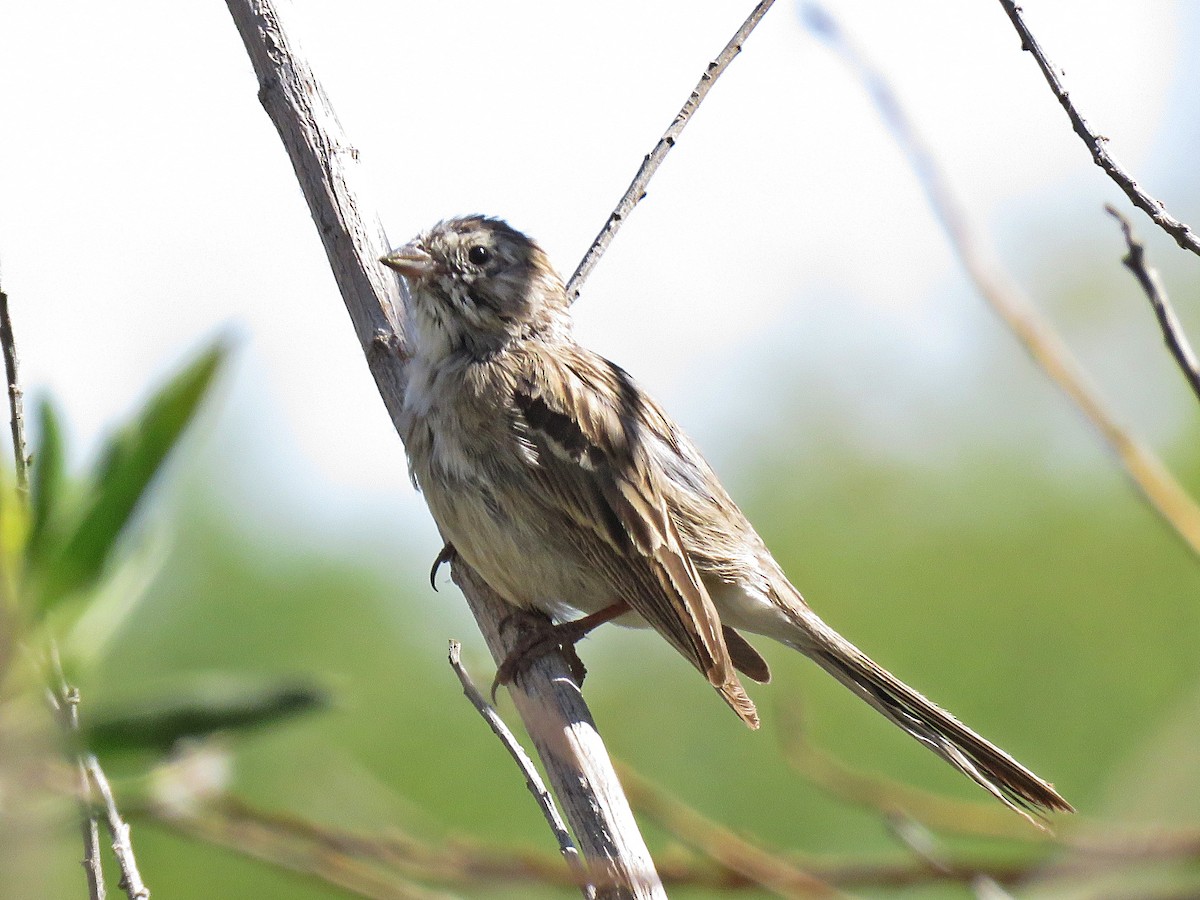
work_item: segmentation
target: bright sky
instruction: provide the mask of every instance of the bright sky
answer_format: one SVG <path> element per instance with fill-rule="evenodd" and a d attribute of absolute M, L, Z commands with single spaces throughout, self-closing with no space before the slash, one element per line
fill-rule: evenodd
<path fill-rule="evenodd" d="M 282 148 L 256 97 L 257 86 L 224 4 L 114 0 L 106 3 L 8 3 L 0 14 L 0 273 L 12 300 L 28 392 L 51 391 L 63 406 L 77 445 L 86 449 L 162 375 L 216 333 L 232 334 L 238 347 L 230 402 L 260 433 L 245 452 L 303 477 L 315 493 L 356 503 L 412 503 L 400 448 L 374 390 Z M 700 432 L 720 430 L 722 411 L 768 345 L 819 355 L 824 341 L 789 330 L 871 320 L 891 334 L 899 359 L 919 368 L 968 355 L 974 337 L 922 312 L 929 296 L 956 278 L 956 267 L 908 169 L 853 76 L 802 26 L 793 2 L 778 2 L 707 100 L 575 307 L 581 339 L 627 366 Z M 568 275 L 636 168 L 751 5 L 693 0 L 495 3 L 472 0 L 450 3 L 300 0 L 285 7 L 376 187 L 384 221 L 395 245 L 439 218 L 472 211 L 500 215 L 539 239 Z M 886 70 L 965 199 L 989 226 L 1038 219 L 1037 236 L 1005 231 L 1004 250 L 1021 259 L 1046 237 L 1046 198 L 1096 209 L 1115 194 L 1088 160 L 997 3 L 830 1 L 845 27 Z M 1026 0 L 1026 15 L 1088 115 L 1126 166 L 1152 180 L 1182 59 L 1194 59 L 1200 28 L 1181 2 Z M 1113 226 L 1092 212 L 1097 231 Z"/>

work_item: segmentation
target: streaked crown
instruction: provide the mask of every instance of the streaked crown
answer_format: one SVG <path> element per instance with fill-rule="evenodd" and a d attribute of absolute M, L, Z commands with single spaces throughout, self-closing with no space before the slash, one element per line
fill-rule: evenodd
<path fill-rule="evenodd" d="M 381 260 L 406 277 L 410 286 L 413 322 L 417 329 L 417 352 L 438 356 L 463 350 L 474 356 L 486 356 L 499 351 L 509 340 L 531 336 L 540 329 L 568 327 L 567 303 L 562 281 L 537 243 L 499 219 L 476 215 L 442 221 Z"/>

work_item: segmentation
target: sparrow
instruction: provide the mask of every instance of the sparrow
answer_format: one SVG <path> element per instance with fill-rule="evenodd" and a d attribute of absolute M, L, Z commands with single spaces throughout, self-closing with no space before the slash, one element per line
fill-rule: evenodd
<path fill-rule="evenodd" d="M 380 260 L 408 281 L 407 314 L 412 336 L 408 375 L 399 421 L 413 483 L 422 493 L 447 545 L 438 562 L 456 553 L 511 605 L 550 615 L 570 643 L 602 621 L 653 628 L 701 673 L 745 724 L 758 728 L 758 714 L 737 673 L 766 683 L 770 668 L 741 632 L 766 636 L 802 652 L 888 719 L 1024 817 L 1073 809 L 1049 784 L 874 662 L 814 614 L 688 436 L 625 370 L 575 342 L 564 283 L 538 244 L 500 219 L 475 215 L 444 220 Z"/>

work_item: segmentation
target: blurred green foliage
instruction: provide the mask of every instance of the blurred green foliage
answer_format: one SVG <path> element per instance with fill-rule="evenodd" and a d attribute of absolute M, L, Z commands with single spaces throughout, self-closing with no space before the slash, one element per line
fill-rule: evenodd
<path fill-rule="evenodd" d="M 194 412 L 219 363 L 211 352 L 173 381 L 113 443 L 93 476 L 76 483 L 63 474 L 55 416 L 44 409 L 32 502 L 30 585 L 49 585 L 36 608 L 53 609 L 59 597 L 93 598 L 56 625 L 73 631 L 67 647 L 88 644 L 87 608 L 123 568 L 149 566 L 136 604 L 122 614 L 92 663 L 75 665 L 85 730 L 134 809 L 134 840 L 144 875 L 157 897 L 338 897 L 338 890 L 186 837 L 136 813 L 138 797 L 154 789 L 146 774 L 181 736 L 211 734 L 232 767 L 220 787 L 252 806 L 359 833 L 400 831 L 440 845 L 464 836 L 495 848 L 553 853 L 546 829 L 511 762 L 465 700 L 445 660 L 447 638 L 463 638 L 468 665 L 485 684 L 492 667 L 453 588 L 431 593 L 424 574 L 437 546 L 407 545 L 400 525 L 393 546 L 408 560 L 403 578 L 351 548 L 370 522 L 319 543 L 249 526 L 210 484 L 237 461 L 202 452 L 170 469 L 169 506 L 148 518 L 133 511 Z M 873 656 L 1047 778 L 1089 818 L 1129 824 L 1195 825 L 1200 817 L 1194 761 L 1200 749 L 1198 563 L 1109 466 L 1050 467 L 1037 454 L 966 443 L 951 464 L 887 457 L 853 439 L 844 423 L 827 418 L 800 458 L 787 435 L 751 436 L 735 452 L 734 491 L 814 608 Z M 580 646 L 590 670 L 586 693 L 612 752 L 647 778 L 720 823 L 783 851 L 847 860 L 907 860 L 878 813 L 826 795 L 790 768 L 780 747 L 797 715 L 808 740 L 851 766 L 970 802 L 988 799 L 798 655 L 759 639 L 776 675 L 772 685 L 751 688 L 765 719 L 760 733 L 745 730 L 684 663 L 652 634 L 607 627 Z M 77 835 L 68 810 L 59 812 L 46 867 L 22 896 L 80 896 Z M 1089 882 L 1089 890 L 1131 892 L 1198 884 L 1195 868 L 1132 882 L 1119 878 Z M 1008 860 L 1030 850 L 1000 842 L 948 837 L 947 848 Z M 466 891 L 480 897 L 568 896 L 572 892 L 497 886 Z M 679 851 L 677 840 L 648 823 L 651 846 L 663 858 Z M 906 897 L 965 897 L 963 887 L 930 887 L 899 892 Z M 1194 458 L 1173 460 L 1190 485 L 1200 484 Z M 63 575 L 50 572 L 72 547 L 87 548 Z M 150 566 L 137 547 L 171 535 Z M 672 897 L 708 897 L 711 891 L 675 889 Z M 120 491 L 104 485 L 116 473 L 126 482 Z M 272 504 L 266 494 L 240 501 Z M 503 695 L 500 710 L 517 722 Z"/>
<path fill-rule="evenodd" d="M 39 611 L 44 612 L 65 597 L 94 587 L 135 510 L 169 453 L 178 443 L 209 388 L 226 351 L 216 345 L 196 359 L 149 399 L 140 412 L 110 439 L 92 473 L 73 491 L 68 489 L 63 468 L 62 428 L 49 401 L 40 405 L 41 440 L 35 460 L 30 501 L 32 516 L 26 553 L 29 590 Z"/>

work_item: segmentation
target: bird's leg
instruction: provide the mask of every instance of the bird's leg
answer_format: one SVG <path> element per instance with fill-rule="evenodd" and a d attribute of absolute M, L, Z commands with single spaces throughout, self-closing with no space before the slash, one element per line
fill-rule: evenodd
<path fill-rule="evenodd" d="M 575 644 L 597 627 L 629 611 L 629 604 L 623 601 L 619 601 L 596 612 L 575 620 L 544 626 L 524 635 L 510 651 L 499 667 L 492 685 L 493 702 L 499 686 L 512 683 L 521 670 L 537 657 L 545 653 L 560 650 L 565 654 L 575 682 L 581 686 L 587 671 L 575 650 Z"/>
<path fill-rule="evenodd" d="M 431 568 L 429 577 L 431 586 L 436 592 L 437 590 L 435 579 L 440 568 L 443 564 L 452 562 L 457 556 L 457 552 L 453 545 L 447 541 L 435 559 Z"/>

